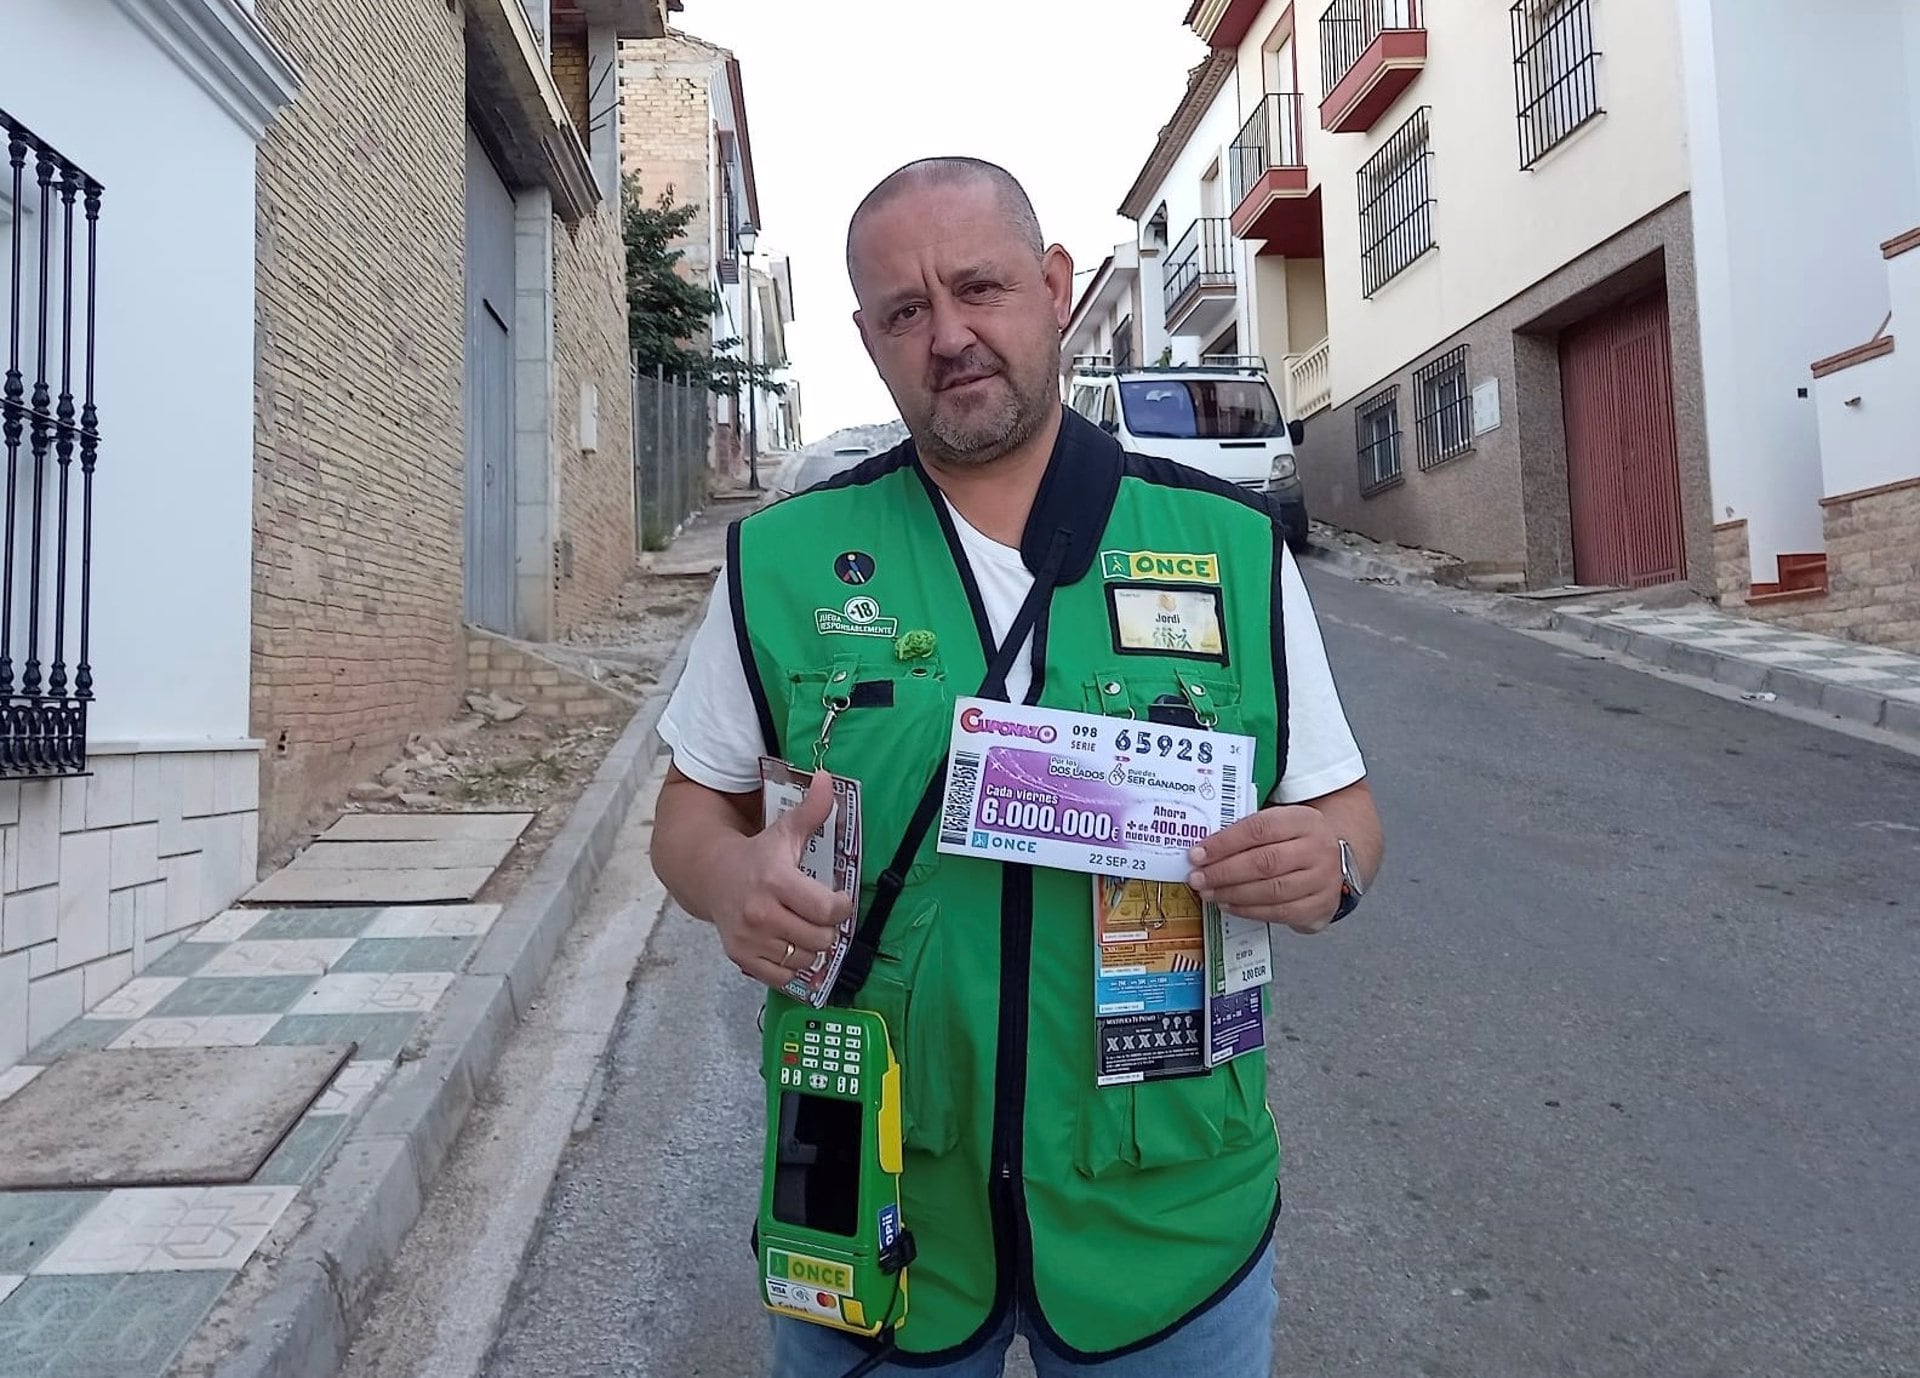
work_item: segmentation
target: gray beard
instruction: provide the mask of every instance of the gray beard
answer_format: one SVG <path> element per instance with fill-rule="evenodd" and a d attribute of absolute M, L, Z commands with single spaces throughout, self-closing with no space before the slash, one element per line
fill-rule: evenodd
<path fill-rule="evenodd" d="M 930 416 L 923 436 L 915 437 L 924 458 L 956 468 L 977 468 L 989 464 L 1022 445 L 1038 431 L 1046 416 L 1045 407 L 1028 408 L 1016 393 L 999 415 L 962 426 L 949 425 L 936 408 Z"/>

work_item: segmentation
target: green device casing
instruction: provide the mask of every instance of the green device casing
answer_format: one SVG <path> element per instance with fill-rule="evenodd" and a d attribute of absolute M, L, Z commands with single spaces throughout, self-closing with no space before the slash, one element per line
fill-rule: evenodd
<path fill-rule="evenodd" d="M 900 1069 L 894 1060 L 883 1020 L 875 1012 L 830 1008 L 791 1008 L 777 1018 L 776 1063 L 766 1069 L 768 1124 L 757 1238 L 765 1307 L 774 1312 L 870 1337 L 904 1322 L 907 1310 L 907 1269 L 913 1246 L 900 1218 L 898 1178 L 902 1167 Z"/>

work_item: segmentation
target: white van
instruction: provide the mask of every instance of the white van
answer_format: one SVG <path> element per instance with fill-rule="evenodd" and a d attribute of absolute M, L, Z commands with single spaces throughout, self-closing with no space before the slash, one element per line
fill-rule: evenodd
<path fill-rule="evenodd" d="M 1114 370 L 1109 356 L 1075 356 L 1067 404 L 1135 452 L 1170 459 L 1264 495 L 1291 548 L 1299 553 L 1307 543 L 1308 515 L 1295 461 L 1295 447 L 1304 437 L 1303 423 L 1285 420 L 1268 381 L 1264 362 L 1256 356 L 1210 356 L 1199 365 L 1171 365 Z"/>

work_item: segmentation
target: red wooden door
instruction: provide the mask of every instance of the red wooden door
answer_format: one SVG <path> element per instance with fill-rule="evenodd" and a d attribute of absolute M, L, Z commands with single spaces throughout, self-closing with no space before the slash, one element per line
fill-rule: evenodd
<path fill-rule="evenodd" d="M 1686 563 L 1679 469 L 1673 410 L 1668 306 L 1664 291 L 1614 307 L 1566 331 L 1560 349 L 1576 579 L 1583 584 L 1643 586 L 1685 579 Z"/>

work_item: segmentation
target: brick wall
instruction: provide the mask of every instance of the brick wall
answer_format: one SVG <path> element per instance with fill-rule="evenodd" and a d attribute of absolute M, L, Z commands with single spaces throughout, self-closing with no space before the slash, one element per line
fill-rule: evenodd
<path fill-rule="evenodd" d="M 624 281 L 624 255 L 617 207 L 608 205 L 571 230 L 555 223 L 554 454 L 559 470 L 561 540 L 571 548 L 571 566 L 556 590 L 556 621 L 561 635 L 606 609 L 633 568 L 637 552 L 634 516 L 631 371 L 628 356 L 625 302 L 618 289 Z M 580 449 L 578 425 L 583 381 L 597 389 L 597 450 L 589 455 Z"/>
<path fill-rule="evenodd" d="M 711 282 L 713 221 L 710 198 L 713 148 L 712 89 L 724 58 L 722 51 L 689 36 L 675 34 L 661 39 L 629 40 L 621 43 L 622 172 L 635 175 L 649 201 L 671 188 L 678 204 L 697 204 L 700 213 L 688 228 L 687 252 L 681 263 L 682 271 L 699 283 Z"/>
<path fill-rule="evenodd" d="M 583 29 L 573 32 L 555 31 L 551 42 L 549 67 L 564 105 L 583 141 L 590 140 L 590 84 L 588 35 Z"/>
<path fill-rule="evenodd" d="M 631 710 L 632 704 L 604 685 L 542 656 L 537 648 L 487 632 L 470 630 L 468 636 L 467 678 L 472 691 L 493 693 L 522 704 L 536 717 L 552 718 L 594 716 L 618 710 Z"/>
<path fill-rule="evenodd" d="M 1878 489 L 1822 500 L 1828 568 L 1828 593 L 1824 598 L 1758 606 L 1744 605 L 1743 598 L 1729 600 L 1731 606 L 1754 618 L 1809 631 L 1920 654 L 1920 478 Z M 1745 530 L 1739 532 L 1742 561 L 1745 557 Z"/>
<path fill-rule="evenodd" d="M 460 680 L 463 492 L 464 52 L 459 16 L 438 5 L 366 5 L 345 0 L 258 0 L 257 14 L 303 73 L 299 97 L 269 128 L 259 150 L 253 733 L 264 740 L 260 846 L 270 852 L 406 737 L 452 712 Z"/>
<path fill-rule="evenodd" d="M 1750 587 L 1750 558 L 1747 520 L 1738 520 L 1715 524 L 1713 528 L 1713 551 L 1715 566 L 1715 588 L 1718 601 L 1725 605 L 1737 605 L 1744 602 Z"/>

